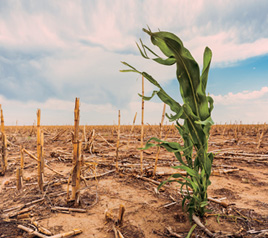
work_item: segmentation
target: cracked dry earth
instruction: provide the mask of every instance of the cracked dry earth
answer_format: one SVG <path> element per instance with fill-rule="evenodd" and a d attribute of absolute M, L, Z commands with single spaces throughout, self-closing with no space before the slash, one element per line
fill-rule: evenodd
<path fill-rule="evenodd" d="M 20 192 L 16 190 L 16 170 L 20 164 L 20 145 L 36 155 L 36 142 L 35 127 L 5 127 L 8 140 L 8 169 L 5 175 L 0 177 L 0 237 L 32 237 L 30 234 L 18 228 L 20 224 L 33 229 L 32 220 L 36 221 L 54 235 L 79 229 L 83 232 L 76 236 L 80 238 L 110 238 L 115 237 L 114 228 L 118 229 L 125 238 L 186 237 L 192 226 L 186 214 L 181 207 L 182 198 L 176 185 L 172 184 L 166 186 L 158 192 L 156 183 L 166 180 L 168 176 L 177 171 L 169 167 L 178 164 L 173 155 L 161 149 L 157 169 L 158 175 L 153 178 L 152 173 L 156 151 L 154 147 L 144 153 L 144 180 L 138 176 L 140 169 L 140 151 L 136 148 L 140 146 L 140 135 L 139 126 L 135 128 L 134 133 L 130 136 L 130 126 L 122 126 L 119 151 L 119 173 L 115 173 L 115 162 L 117 133 L 115 126 L 91 126 L 81 127 L 80 138 L 87 142 L 94 128 L 95 135 L 91 149 L 83 150 L 84 164 L 82 168 L 82 174 L 86 179 L 81 181 L 80 202 L 79 207 L 84 212 L 62 211 L 54 208 L 61 207 L 74 208 L 73 204 L 67 201 L 68 180 L 72 169 L 72 127 L 62 126 L 44 126 L 44 155 L 46 164 L 63 175 L 56 174 L 45 167 L 45 182 L 44 193 L 40 192 L 37 185 L 37 162 L 25 154 L 25 162 L 23 188 Z M 223 126 L 219 125 L 212 128 L 209 144 L 209 150 L 215 153 L 213 168 L 213 173 L 211 177 L 212 184 L 209 188 L 208 193 L 209 197 L 219 199 L 228 204 L 227 208 L 210 200 L 208 207 L 211 211 L 201 221 L 206 227 L 218 237 L 267 237 L 268 221 L 268 133 L 266 125 L 233 125 Z M 164 126 L 163 135 L 169 141 L 181 141 L 179 134 L 169 126 Z M 160 133 L 158 126 L 145 126 L 145 140 Z M 125 207 L 123 223 L 119 226 L 116 222 L 121 204 Z M 191 237 L 207 237 L 206 233 L 200 227 L 196 227 Z M 21 214 L 15 214 L 23 209 L 7 210 L 26 204 L 29 211 Z M 41 201 L 31 205 L 30 202 L 40 200 Z M 264 132 L 260 142 L 261 132 Z"/>

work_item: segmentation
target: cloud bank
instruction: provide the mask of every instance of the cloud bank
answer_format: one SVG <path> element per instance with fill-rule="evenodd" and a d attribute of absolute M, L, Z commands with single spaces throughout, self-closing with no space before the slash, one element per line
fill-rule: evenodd
<path fill-rule="evenodd" d="M 240 122 L 248 124 L 267 123 L 268 114 L 268 110 L 266 110 L 268 107 L 268 87 L 264 87 L 259 90 L 251 91 L 245 91 L 235 94 L 230 92 L 226 95 L 212 95 L 215 104 L 215 108 L 213 114 L 214 120 L 218 123 L 222 123 L 226 122 L 231 123 Z"/>
<path fill-rule="evenodd" d="M 197 0 L 193 2 L 185 0 L 172 0 L 168 1 L 158 0 L 117 0 L 113 1 L 105 0 L 94 1 L 90 0 L 73 1 L 69 0 L 47 1 L 13 0 L 0 2 L 0 100 L 1 105 L 8 104 L 6 108 L 14 107 L 20 107 L 26 110 L 33 106 L 44 108 L 49 113 L 54 112 L 53 103 L 60 105 L 71 105 L 75 97 L 79 97 L 85 104 L 87 108 L 99 113 L 103 110 L 110 111 L 109 118 L 119 109 L 129 114 L 136 113 L 131 108 L 139 99 L 137 95 L 140 90 L 140 76 L 133 74 L 124 74 L 118 72 L 125 67 L 119 62 L 125 61 L 139 69 L 150 73 L 160 82 L 165 85 L 175 78 L 175 67 L 162 67 L 140 57 L 135 42 L 140 38 L 150 47 L 149 37 L 140 30 L 148 25 L 154 32 L 159 29 L 173 32 L 179 36 L 201 65 L 204 47 L 209 46 L 213 52 L 213 60 L 212 67 L 229 67 L 247 58 L 268 54 L 268 5 L 266 0 L 251 1 L 247 0 L 228 1 Z M 146 94 L 154 88 L 147 83 Z M 109 123 L 101 115 L 98 121 Z M 24 122 L 31 123 L 32 119 L 26 116 Z M 52 116 L 47 119 L 46 123 L 53 122 Z M 62 114 L 67 113 L 68 110 L 60 110 Z"/>

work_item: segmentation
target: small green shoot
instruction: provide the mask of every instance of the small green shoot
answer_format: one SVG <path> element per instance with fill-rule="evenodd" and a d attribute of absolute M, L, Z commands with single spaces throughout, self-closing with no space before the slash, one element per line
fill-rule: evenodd
<path fill-rule="evenodd" d="M 197 225 L 195 223 L 191 228 L 186 237 L 186 238 L 190 238 L 193 232 Z"/>

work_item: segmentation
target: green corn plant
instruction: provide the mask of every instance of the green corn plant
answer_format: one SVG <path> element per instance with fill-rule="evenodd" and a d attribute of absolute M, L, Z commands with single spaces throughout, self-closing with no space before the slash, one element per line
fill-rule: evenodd
<path fill-rule="evenodd" d="M 147 80 L 159 89 L 154 91 L 150 97 L 142 97 L 146 100 L 150 100 L 156 94 L 162 101 L 168 105 L 173 113 L 169 115 L 166 114 L 170 121 L 175 121 L 177 130 L 183 139 L 184 144 L 164 141 L 154 137 L 149 140 L 143 149 L 147 149 L 153 146 L 160 146 L 173 153 L 179 162 L 179 165 L 174 168 L 186 171 L 186 176 L 176 173 L 171 176 L 168 180 L 161 183 L 159 187 L 163 186 L 166 182 L 176 182 L 180 184 L 181 195 L 183 193 L 182 207 L 187 209 L 190 219 L 195 214 L 202 217 L 206 211 L 206 207 L 208 203 L 207 194 L 208 187 L 211 183 L 209 179 L 210 178 L 213 159 L 213 154 L 208 152 L 208 146 L 209 132 L 213 122 L 211 117 L 211 113 L 213 108 L 213 100 L 210 96 L 206 95 L 206 89 L 212 54 L 211 50 L 206 46 L 203 57 L 203 69 L 201 75 L 198 64 L 194 59 L 188 49 L 185 48 L 181 40 L 173 33 L 161 31 L 157 32 L 153 32 L 149 29 L 142 29 L 150 36 L 152 44 L 156 46 L 161 50 L 165 57 L 161 57 L 141 42 L 137 45 L 141 55 L 146 59 L 150 59 L 147 53 L 150 52 L 153 56 L 152 60 L 163 65 L 171 65 L 176 64 L 176 75 L 179 85 L 181 97 L 183 101 L 182 105 L 171 97 L 152 76 L 145 72 L 141 72 L 125 62 L 121 62 L 130 68 L 126 70 L 121 70 L 121 72 L 135 72 L 144 76 Z M 183 124 L 179 123 L 179 119 L 183 120 Z"/>

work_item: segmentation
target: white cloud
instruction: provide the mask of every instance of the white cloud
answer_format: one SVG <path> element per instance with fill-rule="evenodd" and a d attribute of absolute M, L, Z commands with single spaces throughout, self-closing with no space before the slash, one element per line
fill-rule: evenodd
<path fill-rule="evenodd" d="M 89 102 L 95 103 L 102 102 L 105 100 L 113 100 L 112 103 L 123 101 L 129 96 L 140 92 L 141 84 L 141 77 L 139 74 L 129 73 L 120 73 L 119 69 L 127 69 L 127 67 L 120 62 L 125 61 L 137 68 L 138 70 L 147 72 L 160 82 L 165 82 L 176 77 L 175 72 L 175 66 L 167 67 L 159 65 L 149 60 L 143 59 L 142 57 L 130 54 L 123 54 L 108 52 L 101 48 L 96 48 L 84 46 L 76 49 L 67 49 L 63 52 L 61 52 L 38 59 L 31 63 L 35 68 L 39 68 L 40 72 L 40 77 L 45 78 L 51 87 L 55 90 L 58 97 L 63 99 L 78 96 Z M 155 88 L 145 80 L 145 92 L 146 94 L 152 91 Z M 139 82 L 135 81 L 139 78 Z"/>
<path fill-rule="evenodd" d="M 40 47 L 42 47 L 41 51 L 42 50 L 49 49 L 55 49 L 61 47 L 65 45 L 64 39 L 61 39 L 57 32 L 47 24 L 46 18 L 41 15 L 30 15 L 24 12 L 19 10 L 20 11 L 15 11 L 10 14 L 9 19 L 1 19 L 0 23 L 1 33 L 0 41 L 1 45 L 10 48 L 20 49 L 22 51 L 29 49 L 36 49 L 40 50 Z"/>
<path fill-rule="evenodd" d="M 264 87 L 258 91 L 247 91 L 235 94 L 231 93 L 223 96 L 219 95 L 211 95 L 215 101 L 215 105 L 212 116 L 213 120 L 217 123 L 233 123 L 242 121 L 242 123 L 267 123 L 268 113 L 268 87 Z M 6 125 L 15 125 L 17 120 L 18 125 L 30 125 L 36 121 L 36 112 L 39 107 L 41 110 L 41 123 L 44 125 L 73 125 L 73 119 L 74 101 L 61 100 L 53 98 L 42 103 L 34 101 L 22 102 L 15 100 L 9 100 L 0 95 L 0 103 L 2 106 Z M 121 111 L 121 124 L 131 124 L 136 111 L 138 114 L 136 124 L 140 124 L 141 120 L 141 100 L 133 99 L 125 108 L 119 108 L 109 103 L 99 104 L 99 105 L 88 103 L 80 99 L 80 124 L 96 125 L 101 124 L 117 124 L 118 109 Z M 160 124 L 163 107 L 163 102 L 150 102 L 145 102 L 145 109 L 144 124 Z M 164 123 L 169 123 L 167 117 Z M 166 113 L 170 113 L 168 106 Z"/>
<path fill-rule="evenodd" d="M 50 99 L 42 103 L 34 101 L 22 102 L 15 100 L 9 100 L 0 95 L 0 103 L 2 106 L 6 126 L 7 125 L 25 125 L 30 125 L 36 121 L 36 113 L 37 109 L 41 109 L 41 124 L 46 125 L 72 125 L 73 123 L 74 102 L 70 101 L 55 99 Z M 118 110 L 121 111 L 121 124 L 131 124 L 136 111 L 138 113 L 138 117 L 136 120 L 136 124 L 141 124 L 141 101 L 132 101 L 126 107 L 121 110 L 113 105 L 109 103 L 96 105 L 84 102 L 80 100 L 80 124 L 96 125 L 103 124 L 109 124 L 117 123 Z M 145 110 L 144 123 L 157 124 L 161 121 L 161 117 L 163 108 L 163 103 L 145 102 Z"/>
<path fill-rule="evenodd" d="M 134 21 L 136 10 L 136 6 L 134 1 L 117 1 L 113 2 L 107 1 L 97 1 L 95 6 L 91 6 L 95 8 L 91 15 L 89 19 L 91 26 L 87 34 L 82 38 L 98 45 L 101 45 L 107 49 L 112 50 L 120 50 L 129 48 L 133 48 L 136 37 L 128 33 L 128 28 L 133 28 Z M 134 11 L 134 15 L 129 14 L 129 11 L 125 11 L 126 9 L 130 9 Z"/>
<path fill-rule="evenodd" d="M 258 91 L 246 91 L 236 94 L 230 93 L 226 95 L 211 95 L 215 101 L 215 105 L 212 116 L 214 121 L 217 123 L 233 123 L 242 121 L 244 123 L 267 123 L 268 113 L 268 87 L 264 87 Z M 74 101 L 64 100 L 60 100 L 55 98 L 49 99 L 43 103 L 35 101 L 23 102 L 15 100 L 9 100 L 0 95 L 0 103 L 2 106 L 6 125 L 15 125 L 17 120 L 19 125 L 30 125 L 36 121 L 36 112 L 39 107 L 41 110 L 41 123 L 44 125 L 73 125 L 73 119 Z M 126 107 L 120 108 L 115 106 L 110 103 L 97 104 L 88 103 L 80 99 L 80 114 L 81 118 L 80 123 L 81 125 L 86 124 L 116 124 L 118 112 L 121 108 L 121 124 L 131 124 L 135 113 L 138 112 L 136 124 L 140 124 L 141 120 L 141 101 L 136 99 L 133 97 L 131 102 L 128 103 Z M 145 113 L 144 122 L 151 124 L 160 124 L 163 107 L 163 102 L 150 102 L 145 102 Z M 166 113 L 170 113 L 168 106 Z M 168 122 L 167 117 L 164 123 Z"/>
<path fill-rule="evenodd" d="M 204 50 L 207 45 L 211 49 L 213 53 L 212 64 L 214 66 L 218 66 L 225 67 L 231 65 L 239 60 L 243 60 L 248 58 L 257 56 L 265 54 L 268 54 L 268 38 L 261 38 L 253 42 L 246 42 L 240 43 L 235 41 L 234 33 L 230 32 L 221 32 L 215 35 L 207 36 L 198 36 L 192 40 L 186 43 L 186 48 L 192 49 L 193 54 L 198 62 L 201 64 Z"/>
<path fill-rule="evenodd" d="M 268 114 L 268 87 L 264 87 L 257 91 L 246 91 L 234 94 L 230 92 L 226 95 L 210 95 L 214 98 L 215 106 L 213 113 L 213 118 L 215 122 L 220 123 L 224 123 L 226 122 L 231 123 L 240 122 L 249 124 L 254 123 L 262 123 L 267 122 Z"/>
<path fill-rule="evenodd" d="M 212 95 L 215 105 L 225 105 L 244 104 L 248 102 L 249 101 L 255 100 L 264 97 L 264 100 L 267 101 L 268 97 L 268 87 L 264 87 L 260 89 L 262 90 L 256 91 L 245 91 L 234 94 L 231 92 L 226 95 Z"/>
<path fill-rule="evenodd" d="M 251 1 L 228 1 L 220 1 L 198 0 L 193 3 L 186 0 L 173 0 L 168 2 L 161 0 L 130 1 L 116 0 L 112 2 L 106 0 L 77 2 L 67 1 L 43 2 L 14 1 L 3 8 L 0 18 L 0 41 L 1 45 L 14 48 L 29 48 L 58 49 L 66 47 L 80 47 L 79 39 L 94 44 L 99 45 L 111 51 L 116 50 L 135 50 L 135 42 L 141 36 L 148 41 L 149 37 L 141 32 L 141 28 L 149 25 L 154 32 L 159 29 L 171 31 L 179 35 L 186 44 L 191 46 L 190 50 L 198 53 L 197 57 L 201 58 L 203 49 L 206 44 L 218 52 L 214 57 L 216 62 L 237 60 L 256 55 L 268 53 L 267 44 L 268 34 L 267 25 L 268 21 L 266 1 L 259 0 L 257 4 Z"/>

